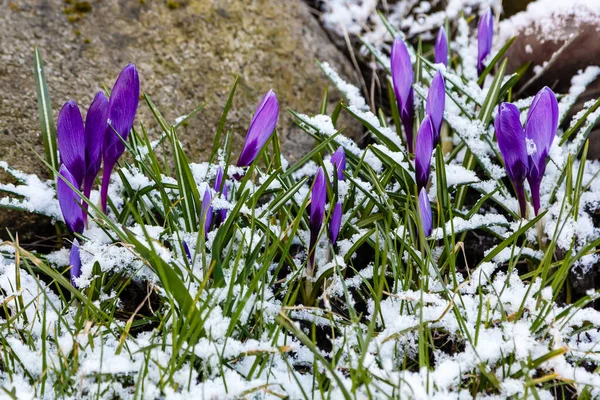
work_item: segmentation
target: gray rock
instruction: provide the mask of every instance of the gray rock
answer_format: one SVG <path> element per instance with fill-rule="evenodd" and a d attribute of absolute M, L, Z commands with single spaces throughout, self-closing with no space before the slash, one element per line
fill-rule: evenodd
<path fill-rule="evenodd" d="M 206 102 L 207 106 L 178 133 L 191 159 L 197 161 L 208 157 L 220 117 L 235 76 L 239 74 L 238 90 L 228 119 L 229 127 L 235 134 L 235 148 L 240 148 L 252 114 L 262 95 L 272 88 L 276 91 L 281 108 L 278 130 L 283 150 L 290 159 L 298 158 L 312 146 L 312 140 L 292 124 L 287 108 L 309 113 L 317 113 L 326 80 L 314 60 L 328 61 L 346 78 L 353 74 L 342 54 L 332 45 L 302 0 L 172 0 L 162 1 L 108 0 L 91 2 L 70 0 L 23 0 L 16 2 L 0 2 L 0 138 L 0 159 L 25 172 L 47 175 L 46 169 L 33 151 L 43 154 L 37 110 L 36 93 L 32 67 L 34 45 L 41 49 L 55 120 L 60 106 L 70 99 L 76 100 L 82 109 L 86 110 L 94 95 L 104 85 L 111 87 L 119 72 L 127 63 L 134 62 L 139 69 L 142 91 L 147 92 L 169 122 Z M 20 226 L 22 215 L 0 211 L 0 231 Z M 137 121 L 151 128 L 156 126 L 145 103 L 141 102 Z"/>

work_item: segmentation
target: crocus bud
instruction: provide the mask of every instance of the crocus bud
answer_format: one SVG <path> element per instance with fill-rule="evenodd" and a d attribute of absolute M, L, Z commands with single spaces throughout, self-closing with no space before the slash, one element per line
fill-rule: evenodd
<path fill-rule="evenodd" d="M 421 221 L 423 232 L 425 237 L 430 237 L 432 230 L 432 212 L 430 202 L 427 194 L 425 188 L 421 188 L 419 195 L 419 213 Z"/>
<path fill-rule="evenodd" d="M 329 233 L 330 239 L 332 244 L 335 245 L 340 231 L 341 226 L 342 214 L 342 203 L 338 202 L 334 207 L 331 217 Z"/>
<path fill-rule="evenodd" d="M 214 188 L 216 192 L 220 192 L 225 200 L 227 198 L 228 190 L 226 183 L 224 180 L 224 171 L 222 167 L 219 167 L 215 179 L 215 183 Z M 226 219 L 227 212 L 227 208 L 218 210 L 216 215 L 215 224 L 218 225 Z"/>
<path fill-rule="evenodd" d="M 57 138 L 61 161 L 66 167 L 70 173 L 74 177 L 75 187 L 80 189 L 86 172 L 84 124 L 80 111 L 76 103 L 71 100 L 65 104 L 59 112 L 57 124 Z M 82 209 L 79 209 L 80 214 Z"/>
<path fill-rule="evenodd" d="M 59 204 L 65 223 L 72 232 L 82 233 L 84 228 L 84 223 L 82 215 L 81 200 L 80 196 L 63 180 L 63 178 L 76 188 L 78 187 L 77 181 L 64 164 L 60 168 L 59 172 L 60 176 L 57 177 L 57 196 Z"/>
<path fill-rule="evenodd" d="M 70 263 L 71 267 L 69 271 L 70 271 L 70 276 L 71 282 L 74 287 L 77 287 L 75 280 L 77 278 L 81 275 L 81 264 L 79 244 L 78 240 L 74 238 L 72 247 L 70 253 Z"/>
<path fill-rule="evenodd" d="M 112 170 L 117 161 L 124 151 L 125 145 L 122 140 L 127 140 L 129 134 L 132 128 L 138 106 L 140 92 L 139 79 L 136 67 L 132 64 L 130 64 L 123 69 L 114 85 L 110 96 L 109 103 L 108 119 L 109 125 L 105 135 L 103 151 L 104 166 L 103 177 L 101 192 L 101 202 L 103 211 L 106 212 L 108 187 Z"/>
<path fill-rule="evenodd" d="M 201 218 L 204 222 L 203 229 L 205 236 L 208 235 L 212 223 L 213 211 L 211 204 L 212 198 L 211 190 L 207 187 L 205 190 L 202 202 L 201 209 Z"/>
<path fill-rule="evenodd" d="M 192 259 L 192 258 L 190 250 L 188 245 L 185 240 L 183 242 L 182 240 L 183 248 L 184 252 L 186 256 L 191 263 Z"/>
<path fill-rule="evenodd" d="M 311 195 L 310 218 L 309 224 L 310 228 L 310 235 L 309 252 L 310 256 L 309 261 L 309 274 L 312 275 L 314 265 L 315 249 L 319 233 L 323 223 L 324 214 L 327 195 L 326 181 L 323 169 L 320 167 L 317 172 L 313 186 Z"/>
<path fill-rule="evenodd" d="M 86 115 L 85 128 L 85 151 L 86 171 L 84 181 L 84 194 L 87 198 L 91 192 L 94 180 L 100 169 L 102 158 L 102 151 L 104 140 L 108 125 L 107 125 L 109 101 L 102 92 L 98 92 L 91 104 Z"/>
<path fill-rule="evenodd" d="M 478 74 L 480 75 L 486 67 L 482 64 L 486 58 L 490 53 L 492 48 L 493 32 L 493 16 L 490 8 L 487 12 L 480 17 L 478 25 L 478 59 L 477 66 Z"/>
<path fill-rule="evenodd" d="M 419 189 L 426 187 L 429 179 L 432 154 L 434 146 L 433 143 L 433 126 L 430 118 L 427 114 L 422 122 L 417 135 L 415 153 L 415 176 L 418 190 Z"/>
<path fill-rule="evenodd" d="M 346 167 L 346 158 L 344 150 L 341 145 L 334 153 L 331 157 L 330 161 L 334 166 L 336 170 L 338 179 L 340 181 L 345 179 L 344 174 Z"/>
<path fill-rule="evenodd" d="M 426 114 L 430 116 L 433 128 L 434 136 L 434 144 L 439 142 L 440 138 L 440 130 L 442 125 L 445 106 L 445 83 L 441 72 L 438 70 L 431 82 L 427 97 L 426 106 Z"/>
<path fill-rule="evenodd" d="M 529 171 L 527 177 L 530 187 L 533 206 L 536 216 L 540 208 L 540 186 L 546 167 L 547 158 L 556 133 L 558 122 L 558 105 L 555 94 L 548 87 L 544 87 L 536 94 L 530 107 L 525 129 L 525 135 L 527 142 Z"/>
<path fill-rule="evenodd" d="M 436 37 L 435 45 L 434 50 L 434 60 L 436 64 L 442 64 L 447 67 L 448 59 L 448 42 L 445 30 L 443 26 L 441 26 Z"/>
<path fill-rule="evenodd" d="M 401 38 L 396 37 L 391 50 L 391 67 L 392 81 L 401 120 L 406 134 L 408 151 L 413 153 L 413 101 L 414 93 L 412 85 L 414 81 L 413 69 L 408 50 Z"/>
<path fill-rule="evenodd" d="M 514 104 L 508 103 L 501 103 L 494 124 L 499 148 L 504 160 L 505 167 L 509 178 L 513 184 L 519 201 L 520 209 L 520 213 L 522 217 L 526 217 L 526 202 L 524 190 L 524 182 L 529 170 L 528 154 L 525 136 L 520 120 L 520 114 L 518 109 Z"/>
<path fill-rule="evenodd" d="M 278 102 L 274 92 L 271 89 L 264 97 L 256 110 L 247 133 L 242 151 L 238 160 L 237 165 L 242 167 L 250 165 L 255 159 L 273 132 L 277 122 L 279 110 Z"/>

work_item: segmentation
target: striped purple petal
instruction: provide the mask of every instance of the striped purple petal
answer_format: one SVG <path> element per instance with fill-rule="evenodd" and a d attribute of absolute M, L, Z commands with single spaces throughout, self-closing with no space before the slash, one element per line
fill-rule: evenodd
<path fill-rule="evenodd" d="M 441 72 L 438 70 L 431 82 L 427 97 L 426 106 L 426 114 L 430 116 L 433 127 L 434 137 L 434 143 L 439 143 L 440 131 L 442 125 L 445 106 L 445 84 L 443 76 Z"/>
<path fill-rule="evenodd" d="M 445 30 L 443 26 L 441 26 L 436 37 L 434 49 L 434 62 L 437 64 L 442 64 L 447 67 L 448 59 L 448 42 Z"/>
<path fill-rule="evenodd" d="M 70 279 L 73 286 L 77 287 L 75 279 L 81 277 L 81 264 L 79 244 L 78 240 L 74 238 L 70 254 L 70 264 L 71 266 L 69 271 L 70 273 Z"/>
<path fill-rule="evenodd" d="M 84 223 L 82 215 L 81 200 L 80 196 L 65 182 L 66 179 L 72 186 L 77 187 L 77 181 L 64 164 L 60 168 L 59 172 L 60 176 L 57 177 L 57 196 L 59 204 L 65 223 L 72 232 L 82 233 L 84 228 Z"/>
<path fill-rule="evenodd" d="M 414 76 L 413 69 L 408 50 L 401 38 L 396 37 L 392 47 L 390 59 L 390 64 L 393 86 L 400 115 L 407 139 L 407 145 L 409 152 L 413 153 L 413 119 L 414 121 L 413 108 L 414 97 L 413 90 Z"/>
<path fill-rule="evenodd" d="M 417 135 L 415 151 L 415 176 L 418 189 L 425 188 L 429 180 L 431 161 L 434 146 L 433 127 L 430 117 L 427 114 L 422 122 Z"/>
<path fill-rule="evenodd" d="M 346 167 L 346 158 L 344 150 L 341 145 L 332 155 L 330 161 L 335 167 L 337 174 L 338 180 L 345 180 L 344 173 Z"/>
<path fill-rule="evenodd" d="M 530 107 L 525 129 L 525 136 L 530 147 L 528 158 L 529 169 L 527 178 L 532 192 L 532 202 L 537 216 L 540 206 L 540 185 L 546 168 L 546 164 L 550 148 L 554 140 L 558 124 L 558 105 L 555 94 L 548 87 L 544 87 L 536 94 Z"/>
<path fill-rule="evenodd" d="M 493 17 L 491 9 L 488 9 L 488 11 L 480 17 L 478 25 L 478 58 L 477 67 L 478 73 L 480 76 L 485 68 L 483 63 L 488 55 L 491 53 L 493 37 Z"/>
<path fill-rule="evenodd" d="M 95 97 L 88 110 L 85 123 L 85 149 L 86 171 L 84 182 L 84 195 L 88 198 L 95 178 L 99 171 L 102 159 L 102 150 L 107 127 L 109 101 L 102 92 L 98 92 Z"/>
<path fill-rule="evenodd" d="M 252 163 L 275 129 L 279 112 L 279 105 L 276 95 L 272 89 L 262 99 L 253 117 L 245 139 L 244 145 L 237 164 L 239 166 L 248 166 Z"/>
<path fill-rule="evenodd" d="M 341 226 L 342 214 L 342 205 L 339 201 L 334 207 L 331 217 L 329 233 L 330 239 L 332 244 L 335 245 L 337 241 L 337 238 L 339 234 Z"/>
<path fill-rule="evenodd" d="M 57 124 L 57 132 L 58 146 L 60 153 L 61 161 L 71 173 L 75 180 L 75 187 L 80 188 L 82 184 L 86 171 L 85 154 L 85 146 L 84 123 L 79 109 L 76 103 L 71 100 L 65 104 L 59 112 Z"/>
<path fill-rule="evenodd" d="M 419 214 L 421 219 L 421 223 L 423 231 L 425 237 L 429 237 L 432 232 L 432 212 L 430 202 L 427 194 L 425 188 L 421 188 L 419 195 Z"/>
<path fill-rule="evenodd" d="M 204 221 L 203 230 L 205 235 L 208 235 L 212 223 L 213 213 L 213 209 L 211 205 L 212 197 L 211 190 L 207 187 L 205 190 L 203 198 L 201 208 L 202 206 L 201 213 L 201 220 Z"/>

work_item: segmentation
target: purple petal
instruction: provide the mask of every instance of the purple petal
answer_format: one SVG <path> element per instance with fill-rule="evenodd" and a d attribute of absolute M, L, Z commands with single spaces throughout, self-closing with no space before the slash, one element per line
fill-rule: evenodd
<path fill-rule="evenodd" d="M 427 97 L 426 108 L 426 114 L 430 116 L 434 130 L 434 142 L 436 143 L 439 141 L 440 131 L 443 120 L 443 116 L 445 108 L 445 82 L 442 74 L 439 70 L 432 80 Z"/>
<path fill-rule="evenodd" d="M 183 241 L 182 241 L 184 252 L 190 262 L 192 261 L 192 258 L 190 250 L 188 245 L 185 240 Z"/>
<path fill-rule="evenodd" d="M 425 237 L 430 237 L 432 230 L 432 212 L 430 202 L 427 194 L 424 187 L 420 189 L 419 196 L 419 214 L 421 219 L 421 223 Z"/>
<path fill-rule="evenodd" d="M 102 149 L 107 126 L 109 102 L 102 92 L 98 92 L 88 110 L 85 123 L 85 148 L 86 170 L 86 182 L 93 182 L 100 168 L 102 156 Z"/>
<path fill-rule="evenodd" d="M 331 216 L 330 227 L 330 238 L 331 242 L 335 245 L 337 240 L 338 235 L 340 231 L 341 226 L 342 214 L 342 204 L 338 202 L 335 206 Z"/>
<path fill-rule="evenodd" d="M 65 165 L 63 164 L 60 169 L 60 176 L 57 177 L 57 196 L 60 208 L 65 222 L 72 232 L 83 233 L 84 224 L 82 215 L 81 200 L 80 196 L 61 178 L 61 176 L 75 187 L 77 187 L 77 183 L 73 175 L 69 171 Z"/>
<path fill-rule="evenodd" d="M 501 103 L 495 121 L 495 127 L 498 144 L 501 153 L 503 157 L 507 174 L 511 180 L 516 185 L 522 183 L 527 175 L 528 169 L 528 160 L 525 136 L 520 120 L 520 113 L 518 109 L 514 104 L 508 103 Z"/>
<path fill-rule="evenodd" d="M 427 184 L 429 179 L 432 154 L 434 146 L 433 131 L 433 127 L 429 116 L 427 114 L 422 122 L 417 135 L 415 153 L 415 175 L 418 189 L 424 188 Z"/>
<path fill-rule="evenodd" d="M 273 132 L 277 122 L 279 110 L 279 105 L 275 93 L 271 89 L 262 99 L 253 117 L 245 139 L 244 145 L 237 164 L 239 166 L 249 166 L 254 160 Z"/>
<path fill-rule="evenodd" d="M 481 16 L 478 25 L 478 62 L 477 64 L 478 74 L 482 73 L 484 69 L 483 63 L 485 59 L 490 53 L 492 48 L 493 32 L 493 16 L 490 8 L 486 13 Z"/>
<path fill-rule="evenodd" d="M 535 151 L 529 157 L 529 165 L 538 171 L 544 169 L 549 151 L 555 136 L 558 124 L 558 104 L 554 93 L 547 87 L 543 87 L 536 95 L 529 110 L 525 131 L 525 136 L 535 144 Z"/>
<path fill-rule="evenodd" d="M 323 221 L 326 200 L 327 192 L 325 176 L 322 168 L 320 167 L 317 172 L 312 190 L 311 198 L 310 215 L 311 244 L 311 248 L 316 242 L 317 235 L 321 228 Z"/>
<path fill-rule="evenodd" d="M 78 287 L 77 286 L 75 279 L 80 277 L 81 273 L 81 264 L 79 244 L 77 240 L 78 239 L 74 239 L 72 247 L 70 253 L 70 263 L 71 267 L 69 271 L 70 271 L 70 276 L 71 282 L 74 287 Z"/>
<path fill-rule="evenodd" d="M 331 157 L 330 161 L 335 167 L 337 172 L 338 180 L 345 180 L 344 173 L 346 167 L 346 158 L 344 150 L 341 145 L 334 153 Z"/>
<path fill-rule="evenodd" d="M 64 105 L 58 115 L 57 130 L 58 145 L 62 162 L 72 174 L 75 179 L 75 187 L 80 188 L 85 174 L 85 147 L 84 124 L 80 111 L 76 103 L 71 100 Z"/>
<path fill-rule="evenodd" d="M 206 236 L 210 230 L 212 222 L 213 212 L 213 208 L 211 207 L 212 195 L 210 189 L 207 187 L 204 193 L 202 203 L 201 218 L 204 222 L 204 232 Z"/>
<path fill-rule="evenodd" d="M 400 115 L 405 131 L 409 152 L 413 152 L 413 136 L 412 132 L 413 122 L 413 89 L 412 85 L 414 81 L 414 76 L 413 69 L 408 50 L 404 42 L 397 36 L 392 47 L 390 61 L 392 81 Z"/>
<path fill-rule="evenodd" d="M 436 39 L 434 50 L 434 60 L 436 64 L 443 64 L 447 67 L 448 59 L 448 42 L 445 30 L 443 26 L 441 26 L 438 32 Z"/>
<path fill-rule="evenodd" d="M 217 173 L 215 179 L 214 187 L 215 191 L 220 192 L 223 185 L 223 181 L 224 171 L 222 167 L 220 166 L 217 171 Z"/>
<path fill-rule="evenodd" d="M 224 171 L 222 167 L 219 167 L 215 179 L 215 183 L 214 187 L 215 191 L 220 192 L 223 198 L 226 199 L 228 190 L 227 185 L 223 178 L 224 178 Z M 226 219 L 227 212 L 227 208 L 218 210 L 215 219 L 216 227 Z"/>
<path fill-rule="evenodd" d="M 117 161 L 124 151 L 125 146 L 120 137 L 127 141 L 129 132 L 132 128 L 138 106 L 140 92 L 139 79 L 136 67 L 132 64 L 129 65 L 123 69 L 113 87 L 109 102 L 109 126 L 106 131 L 103 150 L 104 168 L 101 195 L 101 203 L 104 212 L 106 209 L 108 186 L 112 170 Z"/>

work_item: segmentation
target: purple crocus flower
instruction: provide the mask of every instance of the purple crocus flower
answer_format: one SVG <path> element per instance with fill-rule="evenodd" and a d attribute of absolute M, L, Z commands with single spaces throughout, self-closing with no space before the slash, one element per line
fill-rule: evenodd
<path fill-rule="evenodd" d="M 423 231 L 425 237 L 429 237 L 432 232 L 432 212 L 430 202 L 427 194 L 425 188 L 421 188 L 419 195 L 419 214 L 421 219 L 421 223 Z"/>
<path fill-rule="evenodd" d="M 71 282 L 74 287 L 77 287 L 75 280 L 77 278 L 81 275 L 81 264 L 79 244 L 78 240 L 74 238 L 70 254 L 70 266 L 71 264 L 70 272 L 70 276 Z"/>
<path fill-rule="evenodd" d="M 334 207 L 331 217 L 329 233 L 331 242 L 334 246 L 336 244 L 337 238 L 339 234 L 341 226 L 342 214 L 342 203 L 338 202 Z"/>
<path fill-rule="evenodd" d="M 528 174 L 529 166 L 527 147 L 525 139 L 525 135 L 520 120 L 520 114 L 519 110 L 514 104 L 508 103 L 501 103 L 495 121 L 495 127 L 498 144 L 501 153 L 503 157 L 507 174 L 514 186 L 519 202 L 521 218 L 526 216 L 526 201 L 524 189 L 524 182 Z"/>
<path fill-rule="evenodd" d="M 332 155 L 330 161 L 335 167 L 337 172 L 337 176 L 340 181 L 345 179 L 344 174 L 346 167 L 346 158 L 344 150 L 341 145 Z"/>
<path fill-rule="evenodd" d="M 432 154 L 434 146 L 434 137 L 433 139 L 434 132 L 433 125 L 429 116 L 427 114 L 422 122 L 417 135 L 415 153 L 415 176 L 418 190 L 419 189 L 426 187 L 429 179 Z"/>
<path fill-rule="evenodd" d="M 279 110 L 279 105 L 274 91 L 270 90 L 264 97 L 256 110 L 247 133 L 242 151 L 238 160 L 237 165 L 242 167 L 250 165 L 254 160 L 273 132 L 277 122 Z"/>
<path fill-rule="evenodd" d="M 448 59 L 448 42 L 445 30 L 443 26 L 441 26 L 436 37 L 435 45 L 434 50 L 434 60 L 436 64 L 442 64 L 447 67 Z"/>
<path fill-rule="evenodd" d="M 63 163 L 60 168 L 59 173 L 60 175 L 57 179 L 57 197 L 62 214 L 66 224 L 71 231 L 82 234 L 84 227 L 84 223 L 82 215 L 81 202 L 81 198 L 64 180 L 68 181 L 73 187 L 77 188 L 78 184 L 75 178 Z"/>
<path fill-rule="evenodd" d="M 529 171 L 527 177 L 530 186 L 532 202 L 536 216 L 540 208 L 540 186 L 546 167 L 546 163 L 550 148 L 554 140 L 558 124 L 558 105 L 555 94 L 548 87 L 544 87 L 535 96 L 530 107 L 526 123 L 525 132 L 526 143 L 530 149 L 528 156 Z"/>
<path fill-rule="evenodd" d="M 211 206 L 212 196 L 210 189 L 207 187 L 205 190 L 202 202 L 201 209 L 201 218 L 204 222 L 204 226 L 203 228 L 205 236 L 208 235 L 212 222 L 213 214 L 213 210 Z"/>
<path fill-rule="evenodd" d="M 490 53 L 492 48 L 493 32 L 493 17 L 491 9 L 488 9 L 488 11 L 480 17 L 478 25 L 478 58 L 477 67 L 478 75 L 482 75 L 481 74 L 485 68 L 483 63 L 486 58 Z"/>
<path fill-rule="evenodd" d="M 59 112 L 57 124 L 57 135 L 61 161 L 69 172 L 73 176 L 76 188 L 80 189 L 86 172 L 85 152 L 86 151 L 83 120 L 79 109 L 76 103 L 71 100 L 66 103 Z M 82 213 L 80 207 L 78 212 Z"/>
<path fill-rule="evenodd" d="M 426 106 L 426 114 L 430 116 L 433 128 L 434 136 L 434 143 L 438 143 L 440 139 L 440 130 L 442 125 L 445 106 L 445 84 L 443 76 L 441 72 L 438 70 L 431 82 L 427 97 Z"/>
<path fill-rule="evenodd" d="M 412 86 L 414 79 L 413 69 L 408 50 L 401 38 L 396 37 L 392 47 L 390 60 L 391 66 L 392 81 L 400 115 L 401 120 L 406 134 L 408 151 L 413 153 L 413 113 L 414 91 Z"/>
<path fill-rule="evenodd" d="M 220 192 L 225 200 L 227 198 L 228 190 L 227 185 L 223 178 L 224 178 L 224 171 L 222 167 L 219 167 L 215 179 L 215 183 L 214 188 L 216 192 Z M 215 220 L 215 224 L 217 225 L 224 221 L 226 218 L 227 213 L 227 209 L 221 209 L 217 211 Z"/>
<path fill-rule="evenodd" d="M 310 228 L 309 259 L 309 268 L 308 266 L 309 275 L 312 276 L 315 254 L 315 248 L 317 241 L 323 222 L 327 192 L 326 181 L 323 169 L 319 166 L 312 189 L 311 198 L 310 215 L 309 224 Z"/>
<path fill-rule="evenodd" d="M 110 181 L 110 177 L 115 164 L 126 148 L 122 140 L 127 140 L 130 131 L 131 131 L 137 110 L 140 93 L 139 79 L 136 67 L 132 64 L 130 64 L 122 70 L 113 87 L 109 101 L 108 112 L 109 126 L 106 132 L 105 137 L 103 151 L 104 167 L 101 191 L 101 202 L 103 211 L 106 213 L 108 186 Z"/>

